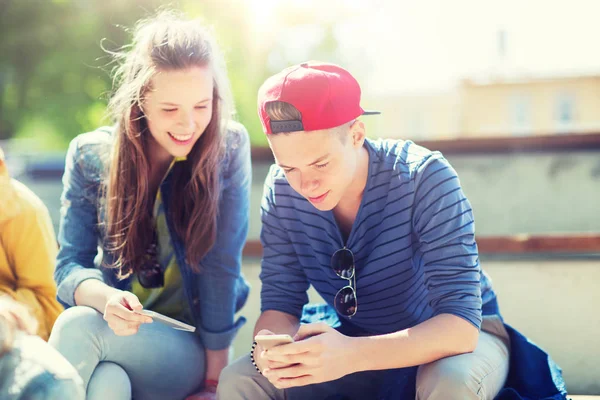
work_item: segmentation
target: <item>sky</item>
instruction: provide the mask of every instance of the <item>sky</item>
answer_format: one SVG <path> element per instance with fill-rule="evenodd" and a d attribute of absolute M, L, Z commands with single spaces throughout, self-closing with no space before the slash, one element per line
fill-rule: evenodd
<path fill-rule="evenodd" d="M 338 28 L 336 32 L 348 69 L 357 68 L 363 88 L 371 92 L 402 93 L 443 91 L 451 88 L 462 78 L 486 78 L 493 74 L 507 74 L 515 76 L 564 75 L 600 73 L 600 25 L 596 22 L 600 11 L 600 0 L 505 0 L 501 1 L 479 0 L 366 0 L 247 0 L 250 4 L 258 34 L 277 36 L 287 29 L 272 18 L 273 6 L 283 2 L 295 7 L 301 7 L 313 13 L 315 20 L 336 21 Z M 298 63 L 311 52 L 294 43 L 293 53 L 298 55 Z M 499 51 L 500 32 L 504 32 L 504 52 Z M 311 36 L 300 31 L 299 35 Z"/>

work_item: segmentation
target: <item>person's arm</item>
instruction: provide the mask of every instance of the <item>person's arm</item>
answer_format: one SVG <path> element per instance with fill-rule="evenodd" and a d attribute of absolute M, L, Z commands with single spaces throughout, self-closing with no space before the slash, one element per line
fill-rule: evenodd
<path fill-rule="evenodd" d="M 278 170 L 277 166 L 272 166 L 265 182 L 263 196 L 261 204 L 261 232 L 260 236 L 263 252 L 260 277 L 262 285 L 261 290 L 261 314 L 255 326 L 254 335 L 261 334 L 287 334 L 294 337 L 299 330 L 303 307 L 308 301 L 307 291 L 309 283 L 285 227 L 281 223 L 281 211 L 277 208 L 275 199 L 277 187 L 275 181 Z M 254 350 L 254 359 L 258 367 L 262 371 L 268 368 L 279 368 L 287 364 L 275 362 L 270 362 L 266 359 L 261 346 L 257 345 Z"/>
<path fill-rule="evenodd" d="M 255 326 L 253 337 L 257 335 L 286 334 L 294 337 L 300 327 L 300 323 L 298 318 L 292 315 L 280 311 L 272 310 L 268 310 L 263 312 L 262 312 Z M 258 369 L 262 372 L 268 368 L 276 368 L 288 365 L 287 364 L 269 361 L 263 352 L 264 350 L 258 342 L 253 351 L 253 357 Z"/>
<path fill-rule="evenodd" d="M 9 262 L 13 269 L 16 280 L 16 286 L 12 294 L 15 300 L 27 306 L 38 321 L 38 327 L 37 334 L 47 341 L 54 322 L 62 310 L 62 308 L 56 299 L 56 286 L 52 277 L 57 249 L 56 239 L 48 211 L 40 200 L 35 197 L 28 199 L 29 195 L 34 196 L 28 189 L 24 188 L 21 192 L 22 201 L 28 201 L 28 204 L 23 204 L 23 212 L 16 217 L 6 222 L 2 227 L 1 237 Z M 13 181 L 16 186 L 21 184 Z"/>
<path fill-rule="evenodd" d="M 441 358 L 473 351 L 477 344 L 481 319 L 481 292 L 480 283 L 481 273 L 474 233 L 474 221 L 471 206 L 461 188 L 457 174 L 447 161 L 435 152 L 419 169 L 415 179 L 415 192 L 413 222 L 413 229 L 418 239 L 418 250 L 428 292 L 428 304 L 433 308 L 434 317 L 408 329 L 386 335 L 356 339 L 357 354 L 369 354 L 368 359 L 355 359 L 358 370 L 375 370 L 419 365 L 437 360 Z"/>
<path fill-rule="evenodd" d="M 479 332 L 477 328 L 466 320 L 451 314 L 440 314 L 412 328 L 385 335 L 360 338 L 354 338 L 356 351 L 352 360 L 356 371 L 378 370 L 400 368 L 425 364 L 442 358 L 473 351 L 476 345 Z"/>
<path fill-rule="evenodd" d="M 135 313 L 143 308 L 134 293 L 118 290 L 105 283 L 102 273 L 93 263 L 98 251 L 98 242 L 99 232 L 98 227 L 97 202 L 99 194 L 100 180 L 104 172 L 104 167 L 101 161 L 102 152 L 107 150 L 105 138 L 100 137 L 104 132 L 97 131 L 78 136 L 71 142 L 66 158 L 65 172 L 63 176 L 63 192 L 61 198 L 61 215 L 58 239 L 60 246 L 54 276 L 58 286 L 58 299 L 68 306 L 89 306 L 102 313 L 110 328 L 118 335 L 127 336 L 137 332 L 141 323 L 151 323 L 153 319 Z"/>
<path fill-rule="evenodd" d="M 106 305 L 111 297 L 117 293 L 122 291 L 108 285 L 102 281 L 95 279 L 89 279 L 80 283 L 77 287 L 74 296 L 76 305 L 81 306 L 87 306 L 93 308 L 102 313 L 105 311 Z"/>
<path fill-rule="evenodd" d="M 217 219 L 217 234 L 215 244 L 200 263 L 201 272 L 197 276 L 199 301 L 198 303 L 200 319 L 197 323 L 197 333 L 201 338 L 206 350 L 206 380 L 216 381 L 228 361 L 229 348 L 238 330 L 245 322 L 245 318 L 241 317 L 235 322 L 235 315 L 238 305 L 238 286 L 241 275 L 242 253 L 248 230 L 249 201 L 251 185 L 250 143 L 248 133 L 241 124 L 232 124 L 227 139 L 227 149 L 229 157 L 224 176 L 219 203 L 219 211 Z"/>
<path fill-rule="evenodd" d="M 98 252 L 98 221 L 96 204 L 100 181 L 91 181 L 90 176 L 100 179 L 102 171 L 100 165 L 89 165 L 96 163 L 100 164 L 98 156 L 93 153 L 93 144 L 80 144 L 80 140 L 86 141 L 90 133 L 79 136 L 72 140 L 67 153 L 63 178 L 63 191 L 61 197 L 61 214 L 58 239 L 60 249 L 57 256 L 54 277 L 57 284 L 58 298 L 65 306 L 90 305 L 103 313 L 102 305 L 97 303 L 95 289 L 106 290 L 103 277 L 101 271 L 94 266 L 94 259 Z M 84 290 L 77 294 L 76 299 L 76 292 L 81 283 L 91 279 L 100 281 L 93 285 L 91 290 Z M 86 297 L 94 297 L 92 304 Z"/>
<path fill-rule="evenodd" d="M 267 310 L 262 312 L 255 325 L 253 337 L 257 335 L 262 331 L 269 331 L 275 334 L 287 334 L 293 337 L 297 333 L 300 326 L 299 320 L 296 316 L 283 312 L 275 310 Z"/>
<path fill-rule="evenodd" d="M 419 242 L 419 251 L 428 291 L 428 302 L 434 310 L 434 317 L 413 327 L 386 335 L 352 338 L 344 336 L 325 325 L 319 324 L 302 326 L 298 333 L 301 340 L 296 343 L 278 347 L 268 351 L 268 360 L 298 364 L 288 368 L 266 371 L 266 375 L 275 386 L 283 388 L 328 381 L 356 371 L 389 369 L 420 365 L 446 357 L 473 351 L 477 345 L 481 315 L 480 269 L 477 248 L 474 237 L 473 217 L 470 205 L 462 192 L 456 173 L 444 159 L 433 157 L 425 163 L 415 181 L 417 187 L 414 204 L 413 226 Z"/>
<path fill-rule="evenodd" d="M 330 381 L 360 371 L 393 369 L 421 365 L 449 356 L 473 351 L 474 347 L 459 347 L 469 343 L 462 335 L 475 342 L 478 335 L 478 329 L 465 320 L 450 314 L 440 314 L 412 328 L 384 335 L 361 337 L 346 337 L 324 323 L 302 325 L 298 331 L 295 343 L 275 347 L 265 352 L 265 358 L 271 367 L 261 371 L 274 386 L 281 389 Z"/>

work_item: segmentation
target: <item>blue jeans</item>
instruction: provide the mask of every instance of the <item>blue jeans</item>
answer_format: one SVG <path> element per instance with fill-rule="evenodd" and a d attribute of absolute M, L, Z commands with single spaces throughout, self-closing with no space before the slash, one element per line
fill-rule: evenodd
<path fill-rule="evenodd" d="M 0 357 L 0 398 L 4 400 L 85 400 L 85 395 L 81 379 L 73 367 L 45 341 L 36 336 L 18 333 L 11 350 Z"/>
<path fill-rule="evenodd" d="M 116 400 L 136 398 L 145 400 L 160 399 L 181 399 L 201 389 L 204 381 L 205 369 L 205 353 L 200 338 L 192 333 L 176 330 L 160 323 L 142 324 L 137 334 L 130 336 L 118 336 L 113 333 L 100 313 L 90 307 L 76 306 L 68 309 L 59 316 L 52 331 L 49 341 L 79 372 L 86 388 L 88 400 L 107 399 Z"/>

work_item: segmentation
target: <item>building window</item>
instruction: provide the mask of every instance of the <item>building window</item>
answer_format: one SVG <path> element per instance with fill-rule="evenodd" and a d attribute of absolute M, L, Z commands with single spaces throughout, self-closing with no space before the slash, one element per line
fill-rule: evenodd
<path fill-rule="evenodd" d="M 555 115 L 554 119 L 556 123 L 556 129 L 558 133 L 567 133 L 573 129 L 574 117 L 575 103 L 574 96 L 568 93 L 561 93 L 556 97 Z"/>
<path fill-rule="evenodd" d="M 513 95 L 511 99 L 510 110 L 510 128 L 513 135 L 525 135 L 530 134 L 532 130 L 531 123 L 531 102 L 529 96 L 523 94 Z"/>

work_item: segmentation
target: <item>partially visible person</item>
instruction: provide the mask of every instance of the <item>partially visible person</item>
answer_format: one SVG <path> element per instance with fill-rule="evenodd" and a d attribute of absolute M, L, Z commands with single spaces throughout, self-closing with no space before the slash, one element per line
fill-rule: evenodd
<path fill-rule="evenodd" d="M 82 381 L 74 368 L 51 346 L 35 334 L 38 329 L 38 321 L 31 315 L 26 306 L 17 302 L 9 296 L 3 295 L 0 299 L 0 398 L 4 400 L 81 400 L 85 398 Z"/>
<path fill-rule="evenodd" d="M 139 24 L 129 51 L 123 54 L 110 107 L 115 125 L 77 136 L 71 143 L 66 159 L 59 238 L 60 247 L 55 274 L 59 300 L 69 307 L 58 319 L 49 340 L 78 370 L 86 387 L 88 400 L 101 399 L 182 399 L 193 394 L 195 399 L 214 400 L 220 372 L 229 361 L 229 348 L 244 318 L 235 319 L 235 314 L 246 301 L 249 289 L 241 273 L 241 256 L 247 233 L 251 176 L 249 137 L 243 126 L 231 120 L 228 84 L 224 62 L 210 32 L 199 22 L 169 13 L 162 13 Z M 188 323 L 196 328 L 196 333 L 175 330 L 140 313 L 144 308 Z"/>
<path fill-rule="evenodd" d="M 295 337 L 295 342 L 264 349 L 258 341 L 247 345 L 251 352 L 223 370 L 218 394 L 223 400 L 296 399 L 388 399 L 451 400 L 520 398 L 565 400 L 561 374 L 544 351 L 529 344 L 502 320 L 492 282 L 479 264 L 472 208 L 463 192 L 458 175 L 441 153 L 430 151 L 408 140 L 370 140 L 360 116 L 378 112 L 362 110 L 360 85 L 348 71 L 337 65 L 313 61 L 290 67 L 269 78 L 258 91 L 259 116 L 275 160 L 266 179 L 261 208 L 263 257 L 261 265 L 261 314 L 255 326 L 254 335 L 286 334 Z M 310 285 L 324 298 L 326 305 L 308 305 L 307 291 Z"/>
<path fill-rule="evenodd" d="M 0 291 L 26 306 L 30 309 L 37 322 L 37 329 L 35 333 L 45 340 L 47 340 L 54 323 L 63 308 L 56 299 L 57 288 L 53 278 L 53 273 L 57 249 L 57 243 L 48 210 L 39 198 L 23 184 L 10 177 L 5 164 L 3 152 L 0 148 Z"/>

